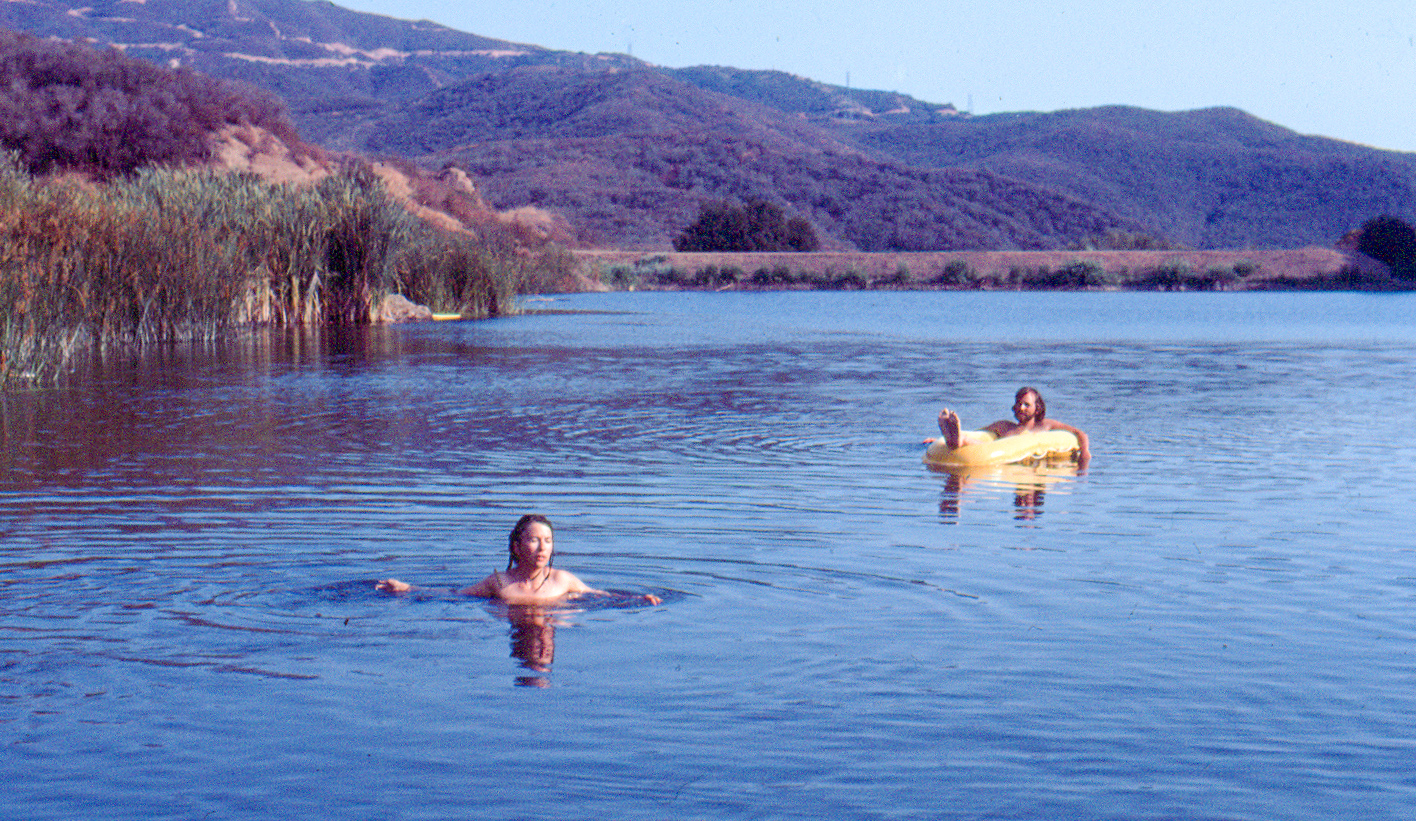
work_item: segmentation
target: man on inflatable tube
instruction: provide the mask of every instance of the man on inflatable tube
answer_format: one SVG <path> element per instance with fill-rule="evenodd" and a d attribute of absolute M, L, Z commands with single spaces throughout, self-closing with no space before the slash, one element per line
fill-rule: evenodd
<path fill-rule="evenodd" d="M 1016 392 L 1012 410 L 1017 421 L 999 420 L 989 425 L 981 431 L 962 431 L 958 414 L 946 407 L 939 413 L 938 424 L 944 440 L 928 439 L 935 445 L 929 449 L 932 455 L 942 444 L 947 450 L 946 455 L 966 447 L 996 440 L 1028 434 L 1041 434 L 1056 431 L 1067 433 L 1075 437 L 1078 466 L 1084 468 L 1090 460 L 1089 441 L 1087 434 L 1077 428 L 1046 417 L 1046 402 L 1035 388 L 1024 386 Z"/>

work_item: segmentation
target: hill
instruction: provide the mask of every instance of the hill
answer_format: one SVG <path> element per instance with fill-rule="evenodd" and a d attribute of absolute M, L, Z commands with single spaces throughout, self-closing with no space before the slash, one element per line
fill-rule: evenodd
<path fill-rule="evenodd" d="M 28 172 L 76 171 L 104 178 L 129 173 L 144 165 L 198 165 L 211 160 L 211 135 L 225 128 L 237 126 L 260 128 L 299 150 L 301 146 L 279 102 L 262 90 L 219 81 L 201 74 L 163 68 L 122 54 L 0 30 L 0 145 L 15 152 Z"/>
<path fill-rule="evenodd" d="M 1300 135 L 1230 107 L 1171 113 L 1118 106 L 1085 110 L 936 119 L 930 122 L 853 124 L 842 138 L 917 167 L 974 167 L 1041 185 L 1090 202 L 1107 202 L 1118 215 L 1143 223 L 1154 232 L 1193 247 L 1291 247 L 1316 243 L 1329 244 L 1373 215 L 1386 212 L 1416 214 L 1416 155 L 1385 151 L 1331 139 Z"/>
<path fill-rule="evenodd" d="M 763 197 L 811 220 L 827 248 L 847 250 L 1027 249 L 1084 246 L 1107 234 L 1150 235 L 1161 245 L 1270 248 L 1330 244 L 1377 213 L 1416 218 L 1416 156 L 1301 135 L 1230 109 L 1167 113 L 1123 107 L 976 117 L 891 92 L 847 89 L 777 72 L 747 71 L 725 67 L 660 68 L 623 55 L 585 55 L 490 39 L 425 22 L 395 20 L 300 0 L 100 0 L 84 6 L 51 0 L 0 4 L 0 23 L 43 35 L 118 43 L 128 54 L 253 83 L 280 94 L 304 137 L 333 150 L 408 156 L 434 169 L 450 162 L 467 169 L 490 204 L 503 210 L 533 204 L 563 213 L 586 244 L 663 250 L 706 200 Z"/>
<path fill-rule="evenodd" d="M 1085 202 L 988 173 L 964 169 L 924 171 L 872 157 L 804 121 L 757 104 L 691 87 L 646 67 L 593 71 L 555 66 L 527 66 L 481 77 L 428 94 L 368 125 L 358 139 L 367 151 L 401 153 L 459 165 L 478 179 L 483 193 L 497 208 L 525 202 L 567 214 L 591 244 L 660 248 L 695 217 L 700 202 L 717 197 L 776 201 L 813 222 L 830 246 L 867 250 L 987 247 L 1055 248 L 1113 228 L 1140 228 Z"/>

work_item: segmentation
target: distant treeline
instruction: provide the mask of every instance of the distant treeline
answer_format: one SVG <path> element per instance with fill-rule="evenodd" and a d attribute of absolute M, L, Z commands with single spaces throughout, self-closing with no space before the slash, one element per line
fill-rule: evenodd
<path fill-rule="evenodd" d="M 261 89 L 221 81 L 183 69 L 171 70 L 125 56 L 114 49 L 100 50 L 61 41 L 45 40 L 0 29 L 0 147 L 17 152 L 22 166 L 33 174 L 72 169 L 107 178 L 153 164 L 183 165 L 204 162 L 209 154 L 208 135 L 229 124 L 246 123 L 267 129 L 291 145 L 299 142 L 281 101 Z"/>
<path fill-rule="evenodd" d="M 737 266 L 706 265 L 690 271 L 669 264 L 663 256 L 651 257 L 631 263 L 603 266 L 598 273 L 602 282 L 615 289 L 659 289 L 874 290 L 906 289 L 1003 290 L 1091 290 L 1114 289 L 1181 291 L 1209 291 L 1235 289 L 1253 272 L 1253 266 L 1245 263 L 1196 271 L 1181 263 L 1169 263 L 1149 270 L 1123 273 L 1108 271 L 1094 262 L 1074 261 L 1061 266 L 1012 267 L 1003 275 L 981 273 L 962 260 L 952 261 L 934 276 L 918 277 L 902 262 L 888 275 L 873 277 L 857 266 L 794 269 L 784 262 L 748 272 Z M 1334 287 L 1332 283 L 1323 282 L 1317 287 Z"/>
<path fill-rule="evenodd" d="M 1195 259 L 1183 254 L 1136 259 L 1123 252 L 1112 256 L 1066 259 L 1066 252 L 1041 254 L 1028 261 L 1016 258 L 1004 267 L 987 254 L 927 255 L 856 254 L 704 253 L 650 255 L 631 260 L 596 259 L 592 251 L 583 257 L 587 275 L 616 290 L 1065 290 L 1231 291 L 1236 290 L 1358 290 L 1381 291 L 1416 290 L 1416 235 L 1409 226 L 1392 226 L 1386 217 L 1368 223 L 1366 236 L 1377 226 L 1378 240 L 1396 232 L 1413 250 L 1406 267 L 1388 263 L 1389 271 L 1349 260 L 1335 267 L 1318 261 L 1312 268 L 1294 267 L 1291 262 L 1264 257 L 1267 252 L 1255 252 L 1255 258 Z"/>

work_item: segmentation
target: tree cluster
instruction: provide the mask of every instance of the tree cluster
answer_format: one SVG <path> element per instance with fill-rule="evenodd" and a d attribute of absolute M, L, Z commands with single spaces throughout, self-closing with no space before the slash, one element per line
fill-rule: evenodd
<path fill-rule="evenodd" d="M 208 134 L 229 124 L 247 123 L 265 128 L 289 142 L 297 139 L 280 100 L 256 88 L 234 85 L 183 69 L 168 69 L 126 56 L 114 49 L 102 50 L 0 30 L 0 147 L 17 152 L 24 168 L 35 174 L 74 169 L 105 177 L 127 174 L 144 165 L 197 163 L 209 158 Z"/>
<path fill-rule="evenodd" d="M 1409 280 L 1416 280 L 1416 228 L 1395 216 L 1383 215 L 1371 219 L 1364 223 L 1359 232 L 1357 246 L 1359 251 L 1383 262 L 1391 268 L 1394 275 Z"/>
<path fill-rule="evenodd" d="M 704 203 L 696 220 L 674 239 L 673 245 L 676 251 L 815 251 L 821 246 L 811 223 L 800 217 L 787 218 L 779 205 L 762 200 L 750 200 L 741 207 L 723 201 Z"/>

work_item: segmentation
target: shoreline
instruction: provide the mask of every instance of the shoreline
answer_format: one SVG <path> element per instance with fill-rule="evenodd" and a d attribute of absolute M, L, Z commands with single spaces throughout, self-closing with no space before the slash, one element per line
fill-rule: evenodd
<path fill-rule="evenodd" d="M 1394 278 L 1386 264 L 1354 251 L 1313 246 L 1293 249 L 1263 249 L 1075 251 L 795 252 L 669 252 L 595 249 L 572 251 L 576 274 L 594 290 L 873 289 L 1050 290 L 1412 290 L 1416 283 Z"/>

